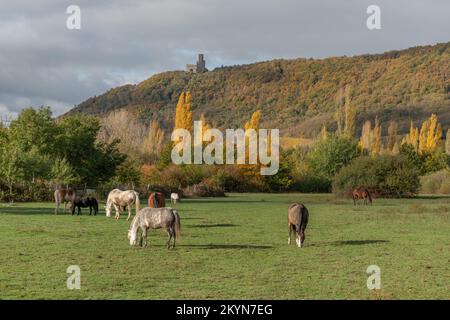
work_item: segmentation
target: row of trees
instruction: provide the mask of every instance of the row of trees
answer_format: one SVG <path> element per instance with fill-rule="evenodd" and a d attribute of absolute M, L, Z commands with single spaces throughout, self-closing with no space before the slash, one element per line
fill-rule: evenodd
<path fill-rule="evenodd" d="M 99 121 L 96 117 L 78 115 L 59 119 L 53 119 L 50 108 L 44 107 L 37 110 L 32 108 L 24 109 L 14 121 L 7 127 L 0 128 L 0 199 L 7 200 L 34 200 L 49 197 L 49 189 L 62 185 L 96 186 L 108 181 L 115 175 L 117 167 L 125 160 L 125 156 L 117 150 L 118 140 L 110 143 L 98 142 L 97 137 L 100 127 Z"/>
<path fill-rule="evenodd" d="M 387 132 L 383 133 L 381 121 L 376 117 L 373 126 L 370 120 L 363 124 L 360 137 L 356 137 L 356 120 L 358 112 L 353 103 L 352 88 L 348 85 L 337 94 L 336 132 L 329 132 L 325 125 L 313 143 L 281 151 L 279 173 L 273 176 L 260 176 L 258 165 L 174 165 L 171 160 L 172 142 L 156 120 L 152 120 L 147 124 L 141 121 L 136 115 L 124 110 L 116 111 L 101 119 L 89 116 L 77 115 L 54 119 L 49 108 L 26 109 L 6 128 L 0 126 L 0 199 L 34 200 L 48 198 L 51 190 L 58 185 L 87 186 L 107 190 L 113 187 L 136 188 L 141 191 L 158 190 L 169 192 L 182 191 L 192 194 L 213 195 L 223 194 L 223 191 L 281 191 L 292 190 L 310 192 L 331 192 L 346 193 L 355 186 L 361 184 L 369 186 L 381 194 L 389 195 L 392 190 L 404 190 L 404 193 L 393 195 L 414 194 L 418 189 L 418 177 L 447 168 L 450 154 L 450 129 L 445 144 L 442 138 L 442 128 L 435 114 L 416 127 L 412 122 L 409 134 L 404 137 L 398 135 L 396 121 L 391 121 L 387 127 Z M 180 95 L 176 108 L 173 128 L 181 128 L 191 131 L 193 127 L 192 97 L 188 91 Z M 243 125 L 245 129 L 258 129 L 264 115 L 258 110 L 253 113 Z M 203 113 L 200 118 L 206 131 L 209 127 Z M 399 182 L 409 181 L 406 185 Z"/>

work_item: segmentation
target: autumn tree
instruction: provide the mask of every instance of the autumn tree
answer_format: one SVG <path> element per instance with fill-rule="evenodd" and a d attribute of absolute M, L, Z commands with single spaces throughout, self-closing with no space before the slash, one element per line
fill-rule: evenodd
<path fill-rule="evenodd" d="M 345 99 L 344 96 L 344 91 L 341 87 L 336 94 L 335 102 L 336 106 L 336 111 L 334 115 L 335 120 L 337 124 L 337 135 L 341 135 L 343 133 L 344 127 L 344 120 L 343 109 Z"/>
<path fill-rule="evenodd" d="M 151 157 L 153 158 L 161 154 L 162 148 L 163 148 L 164 136 L 164 132 L 157 121 L 153 120 L 150 124 L 148 129 L 148 133 L 144 141 L 144 148 L 150 156 Z"/>
<path fill-rule="evenodd" d="M 445 151 L 449 156 L 450 154 L 450 129 L 448 129 L 447 131 L 446 138 Z"/>
<path fill-rule="evenodd" d="M 344 107 L 345 117 L 345 124 L 344 131 L 345 135 L 349 137 L 353 137 L 355 133 L 356 123 L 356 110 L 357 112 L 355 105 L 351 103 L 352 95 L 352 88 L 351 86 L 347 86 L 345 90 L 345 103 Z"/>
<path fill-rule="evenodd" d="M 361 134 L 359 145 L 361 149 L 365 150 L 370 151 L 372 142 L 372 134 L 371 121 L 367 120 L 363 125 L 362 129 Z"/>
<path fill-rule="evenodd" d="M 391 121 L 389 124 L 388 131 L 388 135 L 387 146 L 388 150 L 392 152 L 396 143 L 397 137 L 397 124 L 395 121 Z"/>
<path fill-rule="evenodd" d="M 260 125 L 260 121 L 261 113 L 259 109 L 252 114 L 250 121 L 246 122 L 245 126 L 245 130 L 252 129 L 258 130 Z"/>
<path fill-rule="evenodd" d="M 327 139 L 329 135 L 327 127 L 325 124 L 323 124 L 321 130 L 319 137 L 320 139 L 325 140 Z"/>
<path fill-rule="evenodd" d="M 193 120 L 192 107 L 191 105 L 192 101 L 190 92 L 185 93 L 183 91 L 180 96 L 176 107 L 175 122 L 174 129 L 185 129 L 192 132 L 193 124 Z"/>
<path fill-rule="evenodd" d="M 381 124 L 377 117 L 376 116 L 375 122 L 375 126 L 373 130 L 373 135 L 371 145 L 371 155 L 374 156 L 380 154 L 382 148 L 381 133 L 382 133 Z"/>
<path fill-rule="evenodd" d="M 438 123 L 438 119 L 436 115 L 432 114 L 429 119 L 423 122 L 420 132 L 419 137 L 419 147 L 418 149 L 420 153 L 431 152 L 435 151 L 439 145 L 442 137 L 442 126 Z"/>

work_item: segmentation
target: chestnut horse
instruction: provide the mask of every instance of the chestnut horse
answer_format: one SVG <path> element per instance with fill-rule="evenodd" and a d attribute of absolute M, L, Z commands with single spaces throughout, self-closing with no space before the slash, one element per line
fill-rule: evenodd
<path fill-rule="evenodd" d="M 361 187 L 357 187 L 359 188 L 354 189 L 352 194 L 354 205 L 359 204 L 359 200 L 362 199 L 364 200 L 364 205 L 367 205 L 369 201 L 372 206 L 372 198 L 370 193 L 367 188 Z"/>
<path fill-rule="evenodd" d="M 67 189 L 58 189 L 54 192 L 55 204 L 55 214 L 58 214 L 59 208 L 61 203 L 64 202 L 64 210 L 63 212 L 65 213 L 68 201 L 69 202 L 70 202 L 72 207 L 74 206 L 75 198 L 76 198 L 76 194 L 74 190 L 70 188 L 65 188 Z"/>
<path fill-rule="evenodd" d="M 305 234 L 305 230 L 307 226 L 309 217 L 309 213 L 306 207 L 302 204 L 298 203 L 293 203 L 288 209 L 288 224 L 289 232 L 288 245 L 290 245 L 291 239 L 291 234 L 292 230 L 296 232 L 296 242 L 298 247 L 301 248 L 306 237 Z"/>
<path fill-rule="evenodd" d="M 165 201 L 165 197 L 163 193 L 159 192 L 154 192 L 152 193 L 151 193 L 148 199 L 148 207 L 153 208 L 161 208 L 166 206 Z"/>

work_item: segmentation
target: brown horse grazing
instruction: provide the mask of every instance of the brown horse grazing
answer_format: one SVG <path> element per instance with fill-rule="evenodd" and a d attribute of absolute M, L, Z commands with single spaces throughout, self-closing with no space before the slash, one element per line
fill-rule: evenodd
<path fill-rule="evenodd" d="M 362 199 L 364 200 L 364 205 L 368 205 L 368 203 L 369 201 L 372 206 L 372 198 L 370 193 L 367 188 L 361 187 L 355 188 L 352 194 L 354 205 L 359 204 L 359 200 Z"/>
<path fill-rule="evenodd" d="M 298 203 L 294 203 L 289 207 L 288 212 L 288 224 L 289 232 L 288 245 L 291 241 L 291 233 L 293 229 L 296 233 L 296 242 L 298 247 L 301 248 L 306 237 L 305 234 L 305 230 L 307 226 L 309 217 L 309 213 L 306 207 L 302 204 Z"/>
<path fill-rule="evenodd" d="M 74 190 L 70 188 L 66 188 L 68 189 L 58 189 L 54 192 L 55 204 L 55 214 L 58 214 L 60 204 L 64 201 L 64 213 L 65 213 L 68 201 L 69 202 L 70 202 L 72 207 L 74 205 L 76 194 Z"/>
<path fill-rule="evenodd" d="M 165 197 L 163 193 L 159 192 L 154 192 L 150 194 L 148 201 L 148 207 L 153 208 L 161 208 L 166 206 L 165 201 Z"/>

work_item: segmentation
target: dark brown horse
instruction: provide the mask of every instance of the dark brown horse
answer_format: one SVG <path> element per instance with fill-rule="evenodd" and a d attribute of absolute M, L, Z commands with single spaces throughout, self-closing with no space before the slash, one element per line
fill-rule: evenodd
<path fill-rule="evenodd" d="M 288 245 L 291 241 L 291 233 L 293 230 L 296 234 L 296 240 L 297 246 L 301 248 L 304 241 L 306 237 L 305 234 L 305 230 L 307 226 L 309 217 L 309 213 L 306 207 L 302 204 L 298 203 L 293 203 L 288 209 L 288 224 L 289 232 Z"/>
<path fill-rule="evenodd" d="M 165 201 L 165 197 L 163 193 L 159 192 L 154 192 L 150 194 L 148 201 L 148 207 L 153 208 L 161 208 L 166 206 Z"/>
<path fill-rule="evenodd" d="M 76 198 L 76 194 L 74 190 L 70 188 L 64 188 L 62 189 L 57 189 L 54 194 L 55 202 L 55 214 L 58 214 L 60 204 L 64 201 L 64 212 L 65 214 L 67 204 L 69 201 L 73 207 L 75 199 Z"/>
<path fill-rule="evenodd" d="M 364 200 L 364 205 L 368 205 L 369 201 L 372 206 L 372 198 L 370 193 L 369 190 L 363 187 L 359 187 L 355 189 L 354 190 L 352 194 L 354 205 L 359 204 L 359 200 L 362 199 Z"/>
<path fill-rule="evenodd" d="M 90 211 L 89 215 L 92 215 L 92 211 L 94 211 L 95 216 L 98 212 L 98 201 L 93 197 L 88 197 L 84 198 L 76 198 L 72 206 L 72 215 L 74 215 L 76 207 L 78 210 L 77 215 L 81 215 L 81 208 L 88 208 L 89 206 Z"/>

